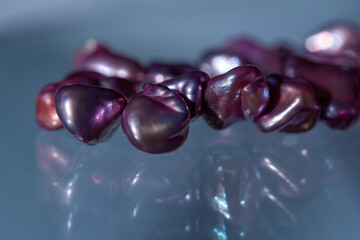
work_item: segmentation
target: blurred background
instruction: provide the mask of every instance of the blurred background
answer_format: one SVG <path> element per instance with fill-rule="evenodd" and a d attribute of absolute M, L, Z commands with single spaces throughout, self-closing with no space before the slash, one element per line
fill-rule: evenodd
<path fill-rule="evenodd" d="M 330 22 L 347 21 L 360 25 L 360 0 L 292 0 L 236 0 L 232 1 L 178 0 L 104 0 L 100 1 L 82 0 L 73 1 L 15 0 L 0 0 L 0 239 L 251 239 L 360 239 L 360 205 L 359 146 L 360 128 L 359 124 L 344 132 L 332 131 L 321 125 L 309 133 L 300 135 L 260 134 L 250 123 L 239 123 L 227 130 L 218 132 L 209 128 L 201 118 L 192 126 L 189 138 L 184 146 L 172 154 L 157 156 L 142 153 L 131 146 L 120 131 L 109 142 L 93 147 L 83 146 L 65 131 L 46 132 L 38 128 L 34 120 L 35 99 L 40 88 L 47 83 L 58 81 L 72 70 L 72 57 L 77 48 L 90 38 L 98 39 L 121 53 L 131 56 L 146 64 L 156 60 L 171 62 L 181 61 L 195 63 L 206 49 L 219 46 L 226 40 L 236 35 L 251 35 L 266 43 L 288 42 L 296 49 L 302 49 L 304 40 L 308 33 Z M 146 175 L 142 193 L 124 194 L 121 180 L 131 170 L 141 172 L 141 168 L 157 174 Z M 251 176 L 254 169 L 261 168 L 261 160 L 274 158 L 279 170 L 254 185 L 252 180 L 243 176 Z M 234 195 L 235 207 L 230 209 L 226 197 L 217 195 L 221 187 L 233 189 L 251 189 L 248 206 Z M 158 198 L 151 193 L 169 193 L 186 192 L 186 198 L 179 200 Z M 218 175 L 222 160 L 226 161 L 231 175 Z M 172 177 L 175 184 L 167 188 L 159 178 Z M 187 167 L 184 174 L 173 167 L 182 166 L 182 160 Z M 145 183 L 155 181 L 160 188 L 154 190 Z M 252 163 L 239 166 L 237 159 L 244 159 Z M 281 184 L 273 184 L 280 175 Z M 295 186 L 296 194 L 287 190 Z M 143 166 L 144 161 L 153 163 Z M 265 153 L 257 153 L 259 148 Z"/>

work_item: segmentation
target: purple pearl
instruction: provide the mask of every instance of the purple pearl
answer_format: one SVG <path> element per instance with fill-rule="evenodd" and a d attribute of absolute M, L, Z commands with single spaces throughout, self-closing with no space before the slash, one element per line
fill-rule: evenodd
<path fill-rule="evenodd" d="M 255 121 L 257 127 L 264 132 L 269 132 L 279 130 L 297 132 L 308 131 L 314 126 L 317 121 L 321 109 L 318 103 L 317 95 L 311 83 L 306 80 L 299 78 L 292 79 L 275 74 L 267 76 L 267 82 L 270 87 L 270 102 L 268 107 Z"/>
<path fill-rule="evenodd" d="M 340 67 L 345 70 L 350 70 L 359 71 L 360 69 L 360 65 L 356 58 L 345 56 L 333 56 L 315 53 L 305 53 L 305 58 L 313 62 L 336 66 Z M 359 51 L 359 55 L 360 57 L 360 53 Z"/>
<path fill-rule="evenodd" d="M 281 69 L 282 63 L 281 64 L 282 53 L 267 47 L 252 39 L 248 38 L 239 38 L 232 41 L 230 41 L 227 46 L 227 49 L 235 54 L 244 60 L 244 64 L 252 64 L 260 68 L 265 75 L 273 73 L 281 73 Z"/>
<path fill-rule="evenodd" d="M 331 128 L 340 129 L 344 129 L 350 126 L 358 118 L 360 102 L 359 94 L 360 90 L 359 85 L 359 79 L 355 71 L 348 71 L 335 66 L 311 62 L 311 61 L 297 57 L 290 57 L 285 63 L 284 70 L 286 75 L 290 77 L 300 77 L 311 81 L 314 85 L 319 97 L 319 102 L 322 108 L 321 117 Z"/>
<path fill-rule="evenodd" d="M 79 140 L 90 145 L 94 145 L 100 142 L 105 141 L 111 137 L 120 124 L 120 116 L 126 104 L 125 98 L 119 93 L 113 90 L 94 86 L 77 84 L 62 86 L 55 94 L 55 103 L 56 111 L 65 128 Z"/>
<path fill-rule="evenodd" d="M 185 64 L 173 64 L 157 63 L 153 63 L 148 67 L 147 71 L 145 81 L 149 83 L 162 83 L 162 82 L 173 78 L 187 72 L 192 71 L 196 71 L 197 69 L 189 65 Z"/>
<path fill-rule="evenodd" d="M 318 53 L 331 56 L 349 56 L 354 57 L 359 53 L 360 47 L 360 31 L 354 26 L 346 24 L 332 24 L 334 25 L 327 26 L 317 31 L 308 37 L 305 42 L 305 46 L 308 51 L 314 53 Z"/>
<path fill-rule="evenodd" d="M 203 116 L 208 123 L 215 128 L 220 129 L 228 127 L 239 119 L 252 119 L 258 116 L 266 107 L 270 99 L 268 86 L 267 86 L 260 70 L 253 66 L 241 66 L 231 70 L 228 72 L 210 79 L 206 87 L 204 97 L 204 105 Z"/>
<path fill-rule="evenodd" d="M 195 71 L 193 72 L 188 72 L 181 75 L 172 79 L 163 82 L 160 84 L 166 86 L 169 88 L 178 92 L 179 94 L 186 102 L 191 114 L 191 118 L 196 118 L 201 114 L 202 100 L 202 96 L 204 85 L 209 79 L 208 75 L 200 71 Z"/>
<path fill-rule="evenodd" d="M 164 86 L 151 84 L 144 84 L 144 90 L 136 95 L 125 108 L 121 121 L 122 128 L 131 144 L 140 150 L 151 153 L 160 153 L 169 152 L 174 150 L 182 145 L 186 139 L 189 131 L 190 112 L 185 102 L 178 93 Z"/>
<path fill-rule="evenodd" d="M 213 51 L 206 54 L 201 60 L 199 66 L 199 70 L 200 70 L 206 73 L 211 77 L 214 77 L 218 75 L 223 74 L 227 72 L 236 67 L 243 65 L 243 61 L 240 57 L 235 54 L 225 50 L 216 50 L 218 51 Z"/>
<path fill-rule="evenodd" d="M 144 71 L 139 63 L 131 59 L 113 52 L 104 46 L 100 43 L 92 39 L 90 40 L 76 52 L 74 59 L 74 63 L 75 69 L 80 70 L 86 70 L 98 72 L 106 76 L 111 77 L 117 77 L 137 82 L 142 82 L 144 79 Z"/>
<path fill-rule="evenodd" d="M 69 75 L 63 80 L 60 82 L 48 84 L 43 87 L 38 94 L 36 101 L 36 110 L 35 115 L 38 126 L 44 129 L 49 130 L 57 130 L 62 128 L 63 126 L 56 112 L 54 101 L 54 97 L 57 90 L 62 86 L 69 84 L 73 84 L 77 83 L 82 84 L 97 85 L 97 80 L 99 77 L 103 77 L 103 75 L 97 73 L 91 72 L 76 72 Z"/>
<path fill-rule="evenodd" d="M 186 160 L 177 154 L 166 154 L 168 155 L 155 156 L 150 156 L 134 161 L 123 171 L 122 180 L 122 185 L 125 193 L 133 200 L 138 203 L 147 202 L 159 202 L 176 203 L 184 199 L 187 193 L 189 184 L 188 167 Z"/>
<path fill-rule="evenodd" d="M 112 89 L 122 94 L 126 99 L 130 99 L 136 94 L 139 87 L 139 83 L 125 79 L 116 77 L 103 77 L 98 80 L 98 85 L 102 87 Z"/>

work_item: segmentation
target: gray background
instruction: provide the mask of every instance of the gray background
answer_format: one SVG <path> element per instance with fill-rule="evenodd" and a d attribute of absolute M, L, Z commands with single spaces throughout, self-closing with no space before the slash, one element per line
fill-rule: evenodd
<path fill-rule="evenodd" d="M 103 207 L 97 218 L 87 210 L 77 210 L 105 193 L 98 193 L 90 189 L 86 181 L 76 189 L 82 197 L 76 204 L 64 207 L 58 196 L 52 197 L 43 186 L 50 177 L 43 177 L 37 157 L 38 141 L 56 145 L 75 141 L 67 132 L 46 133 L 37 128 L 34 121 L 35 95 L 44 84 L 60 80 L 71 68 L 71 60 L 74 52 L 87 38 L 95 38 L 105 42 L 117 50 L 147 63 L 154 60 L 195 62 L 205 49 L 218 45 L 233 35 L 250 34 L 268 43 L 285 40 L 300 48 L 306 34 L 312 30 L 330 21 L 347 20 L 360 24 L 360 1 L 320 0 L 314 1 L 264 0 L 210 1 L 170 0 L 116 1 L 112 0 L 92 1 L 73 1 L 55 0 L 51 1 L 29 0 L 24 1 L 0 0 L 0 178 L 0 239 L 131 239 L 122 224 L 129 219 L 118 217 L 117 210 L 122 207 L 120 199 L 109 197 L 102 198 L 96 203 Z M 342 178 L 343 182 L 335 189 L 324 188 L 304 203 L 299 211 L 302 219 L 298 227 L 282 228 L 273 234 L 273 239 L 359 239 L 360 230 L 359 177 L 355 176 Z M 314 145 L 328 141 L 326 147 L 314 152 L 323 156 L 315 158 L 320 162 L 327 159 L 326 152 L 330 148 L 338 159 L 354 157 L 357 161 L 360 132 L 358 124 L 348 131 L 333 133 L 320 125 L 312 133 L 299 136 L 299 141 L 310 142 Z M 126 142 L 120 130 L 109 143 L 90 148 L 83 146 L 70 147 L 69 153 L 76 162 L 79 156 L 111 161 L 103 170 L 105 176 L 110 169 L 116 169 L 120 161 L 131 160 L 141 154 Z M 179 152 L 189 149 L 194 159 L 201 158 L 208 153 L 197 151 L 205 138 L 217 138 L 222 134 L 211 130 L 200 120 L 192 127 L 188 142 Z M 279 141 L 285 136 L 276 134 L 260 135 L 250 124 L 240 123 L 229 130 L 250 139 L 256 146 L 257 139 L 262 138 L 263 148 L 271 148 L 274 140 Z M 144 229 L 144 233 L 138 239 L 149 239 Z M 69 221 L 75 222 L 68 228 Z M 236 140 L 236 135 L 228 138 Z M 94 209 L 90 206 L 82 209 Z"/>

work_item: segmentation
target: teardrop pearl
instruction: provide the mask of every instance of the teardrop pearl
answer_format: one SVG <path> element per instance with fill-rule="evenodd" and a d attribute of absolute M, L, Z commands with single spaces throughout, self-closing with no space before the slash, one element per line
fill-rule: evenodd
<path fill-rule="evenodd" d="M 107 140 L 112 136 L 120 124 L 120 116 L 126 104 L 125 98 L 119 92 L 109 89 L 95 86 L 76 84 L 62 86 L 55 94 L 55 103 L 56 111 L 65 128 L 79 140 L 90 145 L 94 145 Z"/>

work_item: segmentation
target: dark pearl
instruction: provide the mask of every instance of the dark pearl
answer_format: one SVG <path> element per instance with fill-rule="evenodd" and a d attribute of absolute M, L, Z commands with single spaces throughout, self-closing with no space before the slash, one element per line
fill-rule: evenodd
<path fill-rule="evenodd" d="M 163 82 L 160 84 L 166 86 L 172 90 L 176 90 L 179 94 L 186 102 L 191 114 L 191 118 L 195 118 L 200 115 L 201 111 L 202 103 L 202 95 L 204 83 L 210 78 L 204 73 L 200 71 L 196 71 L 192 72 L 188 72 L 181 75 L 172 79 Z"/>
<path fill-rule="evenodd" d="M 215 150 L 211 151 L 204 162 L 202 167 L 203 171 L 203 194 L 206 201 L 213 210 L 232 223 L 239 224 L 249 223 L 257 215 L 262 186 L 259 178 L 260 176 L 257 168 L 254 163 L 253 159 L 247 154 L 238 149 L 228 149 L 220 147 Z"/>
<path fill-rule="evenodd" d="M 313 62 L 326 64 L 340 67 L 345 70 L 350 70 L 359 71 L 360 69 L 360 65 L 356 59 L 352 57 L 344 56 L 333 56 L 315 53 L 307 53 L 306 55 L 305 53 L 305 58 Z M 359 57 L 360 55 L 360 50 L 359 52 Z"/>
<path fill-rule="evenodd" d="M 269 101 L 269 90 L 261 73 L 260 70 L 253 66 L 241 66 L 231 70 L 225 74 L 219 75 L 211 79 L 208 83 L 205 90 L 203 116 L 208 123 L 215 128 L 220 129 L 228 127 L 239 119 L 252 119 L 258 116 L 266 107 Z"/>
<path fill-rule="evenodd" d="M 143 81 L 144 77 L 144 71 L 139 63 L 127 57 L 118 54 L 113 52 L 95 40 L 91 39 L 75 53 L 74 62 L 75 69 L 80 70 L 86 70 L 98 72 L 106 76 L 111 77 L 117 77 L 125 79 L 132 81 L 139 82 Z"/>
<path fill-rule="evenodd" d="M 120 116 L 126 104 L 125 98 L 119 93 L 113 90 L 95 86 L 77 84 L 62 86 L 55 94 L 55 103 L 56 111 L 65 128 L 79 140 L 90 145 L 93 145 L 106 140 L 111 137 L 120 124 Z"/>
<path fill-rule="evenodd" d="M 103 77 L 98 80 L 98 85 L 102 87 L 112 89 L 122 94 L 126 99 L 130 99 L 136 94 L 139 87 L 139 83 L 125 79 L 116 77 Z"/>
<path fill-rule="evenodd" d="M 227 44 L 227 49 L 235 54 L 244 60 L 244 64 L 252 64 L 260 68 L 265 75 L 273 73 L 281 73 L 281 67 L 282 65 L 281 60 L 282 56 L 281 52 L 276 51 L 261 44 L 252 39 L 248 38 L 239 38 L 232 41 Z"/>
<path fill-rule="evenodd" d="M 200 70 L 206 73 L 211 77 L 214 77 L 218 75 L 223 74 L 236 67 L 243 65 L 243 61 L 240 57 L 235 54 L 225 50 L 216 50 L 218 51 L 213 51 L 208 53 L 204 56 L 202 58 L 199 65 L 199 70 Z"/>
<path fill-rule="evenodd" d="M 178 154 L 165 154 L 167 155 L 155 156 L 157 157 L 151 156 L 140 159 L 133 162 L 123 171 L 122 178 L 122 185 L 125 193 L 133 200 L 138 203 L 147 202 L 159 202 L 176 203 L 184 199 L 187 193 L 189 183 L 188 168 L 186 160 Z"/>
<path fill-rule="evenodd" d="M 169 152 L 174 150 L 182 145 L 186 139 L 189 131 L 190 112 L 185 102 L 178 93 L 164 86 L 151 84 L 144 84 L 144 90 L 134 97 L 125 108 L 121 121 L 122 128 L 131 144 L 140 150 L 151 153 L 160 153 Z"/>
<path fill-rule="evenodd" d="M 318 118 L 321 109 L 317 100 L 317 95 L 311 83 L 306 80 L 299 78 L 292 79 L 275 74 L 267 76 L 267 82 L 270 87 L 270 102 L 268 108 L 254 121 L 259 129 L 264 132 L 269 132 L 279 130 L 297 132 L 308 131 L 314 126 Z"/>
<path fill-rule="evenodd" d="M 145 81 L 149 83 L 160 83 L 166 80 L 168 80 L 180 75 L 186 72 L 192 71 L 196 71 L 197 69 L 189 65 L 185 64 L 173 64 L 157 63 L 153 63 L 148 67 L 146 75 L 146 79 Z"/>
<path fill-rule="evenodd" d="M 338 67 L 329 65 L 311 62 L 311 61 L 297 57 L 290 57 L 285 63 L 284 70 L 286 75 L 292 77 L 300 77 L 311 81 L 314 85 L 319 97 L 319 102 L 322 108 L 321 116 L 331 128 L 342 129 L 349 127 L 358 118 L 360 102 L 359 95 L 360 90 L 359 85 L 359 79 L 355 71 L 347 71 Z"/>
<path fill-rule="evenodd" d="M 355 56 L 357 50 L 360 50 L 360 31 L 356 27 L 346 24 L 335 24 L 333 25 L 327 26 L 317 31 L 308 37 L 305 42 L 305 46 L 308 52 L 317 53 L 333 56 Z"/>
<path fill-rule="evenodd" d="M 89 72 L 77 72 L 67 76 L 63 81 L 55 83 L 45 85 L 38 94 L 36 101 L 36 121 L 39 127 L 48 130 L 57 130 L 62 128 L 63 126 L 56 112 L 54 101 L 54 97 L 57 90 L 62 86 L 69 84 L 79 83 L 82 84 L 97 85 L 97 78 L 102 76 L 101 74 Z"/>

